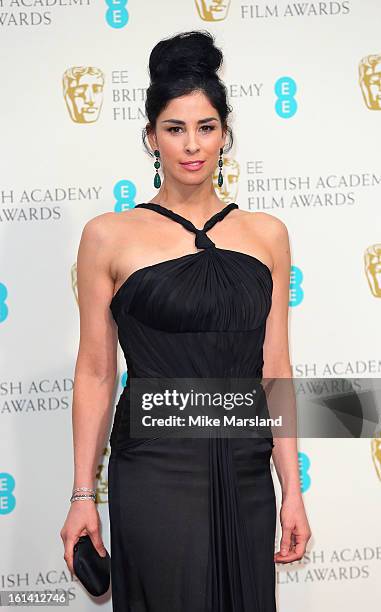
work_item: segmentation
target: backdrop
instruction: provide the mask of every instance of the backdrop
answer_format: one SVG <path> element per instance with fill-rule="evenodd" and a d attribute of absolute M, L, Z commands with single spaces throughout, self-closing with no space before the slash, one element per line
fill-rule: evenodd
<path fill-rule="evenodd" d="M 381 4 L 372 0 L 317 2 L 258 2 L 183 0 L 142 1 L 134 0 L 0 0 L 1 69 L 0 208 L 1 253 L 0 282 L 1 359 L 0 438 L 0 590 L 68 588 L 72 610 L 95 610 L 96 604 L 66 568 L 59 532 L 68 513 L 73 473 L 71 414 L 73 378 L 79 338 L 79 317 L 76 293 L 76 258 L 81 232 L 87 220 L 106 211 L 122 211 L 155 196 L 153 160 L 144 151 L 141 140 L 150 49 L 162 38 L 188 29 L 208 29 L 226 56 L 221 76 L 228 88 L 236 146 L 225 158 L 223 190 L 216 189 L 224 204 L 235 200 L 241 209 L 268 212 L 284 221 L 289 231 L 293 264 L 290 288 L 290 343 L 294 377 L 380 377 L 381 234 L 379 141 L 381 114 Z M 277 565 L 277 597 L 280 612 L 328 611 L 370 609 L 378 599 L 381 558 L 380 524 L 381 480 L 380 437 L 361 439 L 299 439 L 300 482 L 313 535 L 304 558 L 294 564 Z M 107 446 L 99 466 L 97 489 L 105 546 L 109 548 L 107 463 L 110 450 Z M 119 387 L 116 399 L 126 381 L 126 367 L 119 348 Z M 105 610 L 111 610 L 110 593 L 100 601 Z M 277 477 L 273 468 L 278 504 L 281 500 Z"/>

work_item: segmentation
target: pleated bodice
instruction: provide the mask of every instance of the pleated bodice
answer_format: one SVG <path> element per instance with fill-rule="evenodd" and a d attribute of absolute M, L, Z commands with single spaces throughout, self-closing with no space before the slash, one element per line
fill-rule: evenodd
<path fill-rule="evenodd" d="M 137 208 L 149 208 L 174 220 L 196 234 L 195 246 L 202 250 L 141 268 L 132 273 L 119 288 L 111 301 L 110 308 L 118 327 L 119 341 L 125 356 L 130 376 L 190 376 L 217 377 L 225 376 L 261 377 L 263 362 L 262 350 L 267 316 L 271 307 L 272 289 L 272 278 L 270 270 L 262 261 L 251 255 L 237 251 L 219 248 L 205 233 L 238 205 L 230 203 L 210 218 L 201 229 L 196 228 L 191 222 L 173 211 L 155 203 L 140 203 Z"/>

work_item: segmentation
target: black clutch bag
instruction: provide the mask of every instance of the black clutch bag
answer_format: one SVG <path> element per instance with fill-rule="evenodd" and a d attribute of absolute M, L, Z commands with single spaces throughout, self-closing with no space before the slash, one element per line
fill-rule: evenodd
<path fill-rule="evenodd" d="M 89 535 L 79 536 L 79 540 L 75 544 L 73 550 L 73 566 L 75 574 L 80 581 L 89 593 L 94 596 L 100 596 L 107 592 L 110 584 L 111 559 L 107 549 L 105 558 L 100 556 L 94 546 Z"/>

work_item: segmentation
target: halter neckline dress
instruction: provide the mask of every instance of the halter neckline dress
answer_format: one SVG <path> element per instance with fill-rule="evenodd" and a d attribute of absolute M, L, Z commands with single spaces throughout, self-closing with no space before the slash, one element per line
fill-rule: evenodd
<path fill-rule="evenodd" d="M 110 309 L 117 326 L 119 342 L 126 360 L 128 374 L 126 384 L 118 399 L 110 439 L 111 451 L 108 468 L 112 602 L 114 612 L 276 612 L 274 551 L 276 518 L 276 499 L 270 466 L 273 438 L 139 438 L 130 436 L 130 381 L 135 377 L 152 378 L 169 377 L 225 377 L 262 378 L 264 338 L 267 318 L 271 307 L 273 283 L 270 269 L 257 257 L 238 251 L 219 248 L 206 233 L 238 205 L 231 202 L 207 220 L 202 229 L 196 228 L 192 222 L 159 203 L 138 203 L 134 208 L 147 208 L 167 217 L 195 234 L 195 252 L 149 265 L 134 271 L 121 285 L 111 300 Z"/>

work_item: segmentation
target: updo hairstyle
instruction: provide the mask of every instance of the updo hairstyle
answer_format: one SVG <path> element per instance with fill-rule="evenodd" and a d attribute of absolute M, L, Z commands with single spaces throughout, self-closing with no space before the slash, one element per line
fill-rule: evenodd
<path fill-rule="evenodd" d="M 153 158 L 153 153 L 146 143 L 147 136 L 150 131 L 155 129 L 158 116 L 172 99 L 189 94 L 195 91 L 202 91 L 208 98 L 211 104 L 218 112 L 223 129 L 229 134 L 230 140 L 224 149 L 224 153 L 230 150 L 233 144 L 233 133 L 227 122 L 228 115 L 233 110 L 227 101 L 227 90 L 217 73 L 223 61 L 223 55 L 221 50 L 215 46 L 213 36 L 207 31 L 187 31 L 159 41 L 151 51 L 149 62 L 150 83 L 146 93 L 145 110 L 148 123 L 142 133 L 142 138 L 145 149 Z"/>

